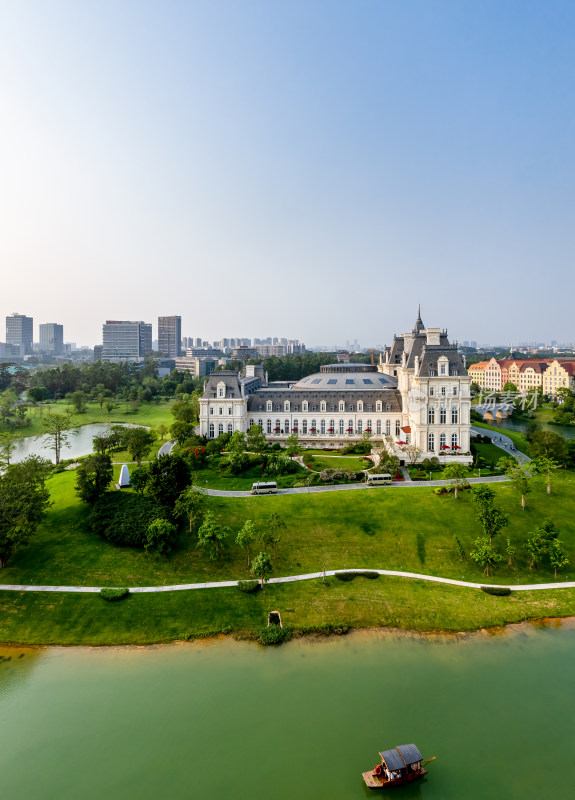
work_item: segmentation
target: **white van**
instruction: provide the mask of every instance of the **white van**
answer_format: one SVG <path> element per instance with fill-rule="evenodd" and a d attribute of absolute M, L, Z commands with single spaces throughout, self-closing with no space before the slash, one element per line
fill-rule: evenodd
<path fill-rule="evenodd" d="M 366 485 L 369 486 L 387 485 L 391 485 L 392 481 L 392 476 L 386 473 L 384 474 L 376 474 L 366 473 Z"/>
<path fill-rule="evenodd" d="M 253 483 L 250 493 L 254 495 L 277 493 L 277 482 L 259 482 L 257 483 Z"/>

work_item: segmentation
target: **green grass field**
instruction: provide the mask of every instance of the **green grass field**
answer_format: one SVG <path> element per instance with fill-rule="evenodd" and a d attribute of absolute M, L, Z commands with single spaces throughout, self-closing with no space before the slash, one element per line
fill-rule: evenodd
<path fill-rule="evenodd" d="M 511 440 L 518 450 L 525 454 L 528 454 L 528 443 L 525 435 L 519 432 L 480 422 L 473 421 L 472 425 L 477 428 L 484 428 L 506 436 Z"/>
<path fill-rule="evenodd" d="M 167 427 L 172 424 L 173 420 L 170 410 L 172 401 L 158 403 L 142 403 L 134 413 L 129 403 L 119 403 L 117 408 L 108 413 L 104 405 L 101 410 L 97 402 L 88 402 L 85 413 L 73 415 L 73 425 L 81 426 L 93 423 L 117 424 L 122 423 L 129 423 L 152 427 L 163 424 Z M 36 436 L 43 433 L 42 421 L 44 416 L 51 411 L 55 413 L 64 413 L 72 410 L 71 405 L 63 400 L 58 402 L 41 404 L 28 410 L 26 418 L 30 420 L 30 426 L 9 428 L 7 424 L 0 424 L 0 432 L 8 430 L 19 436 Z"/>
<path fill-rule="evenodd" d="M 373 462 L 369 462 L 358 456 L 344 456 L 330 455 L 325 452 L 320 455 L 313 455 L 310 468 L 315 471 L 319 472 L 325 469 L 338 469 L 355 472 L 369 468 L 373 466 Z"/>
<path fill-rule="evenodd" d="M 211 580 L 247 578 L 246 554 L 233 543 L 236 533 L 248 518 L 261 529 L 272 512 L 278 512 L 288 526 L 274 560 L 274 575 L 288 575 L 322 570 L 355 567 L 398 569 L 480 582 L 481 572 L 469 557 L 459 562 L 452 535 L 456 532 L 468 553 L 480 531 L 469 493 L 462 493 L 456 502 L 452 495 L 438 497 L 427 487 L 364 490 L 241 498 L 209 498 L 209 506 L 231 530 L 228 547 L 222 560 L 211 563 L 195 547 L 195 538 L 182 534 L 181 547 L 167 559 L 131 549 L 112 546 L 87 529 L 87 507 L 79 502 L 74 493 L 75 473 L 66 471 L 50 478 L 53 503 L 45 522 L 28 546 L 19 550 L 2 574 L 2 583 L 86 585 L 161 585 Z M 500 567 L 490 582 L 531 582 L 552 580 L 550 568 L 530 572 L 523 546 L 527 533 L 548 516 L 555 518 L 572 565 L 575 561 L 573 472 L 559 475 L 552 495 L 547 495 L 539 478 L 527 498 L 527 510 L 522 513 L 519 496 L 509 483 L 494 486 L 500 506 L 511 515 L 511 524 L 495 545 L 502 548 L 508 535 L 519 550 L 517 567 Z"/>
<path fill-rule="evenodd" d="M 180 591 L 157 594 L 136 594 L 116 603 L 107 602 L 97 595 L 10 592 L 0 591 L 0 642 L 29 644 L 96 645 L 121 644 L 139 645 L 178 640 L 194 636 L 213 635 L 220 631 L 253 632 L 266 625 L 268 611 L 275 608 L 281 612 L 283 624 L 300 630 L 330 622 L 353 627 L 393 627 L 424 631 L 431 630 L 462 631 L 533 619 L 575 615 L 575 590 L 559 590 L 515 593 L 507 597 L 494 597 L 477 590 L 429 584 L 423 581 L 381 577 L 376 580 L 356 579 L 350 584 L 329 577 L 324 585 L 320 579 L 295 584 L 273 585 L 253 595 L 242 594 L 236 589 Z"/>

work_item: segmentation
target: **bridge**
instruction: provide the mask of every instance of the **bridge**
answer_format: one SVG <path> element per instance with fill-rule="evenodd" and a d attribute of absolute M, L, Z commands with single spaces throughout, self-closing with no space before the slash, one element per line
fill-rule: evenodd
<path fill-rule="evenodd" d="M 487 402 L 481 404 L 473 405 L 471 409 L 475 410 L 483 416 L 484 420 L 504 419 L 512 415 L 515 408 L 513 403 L 499 403 Z"/>

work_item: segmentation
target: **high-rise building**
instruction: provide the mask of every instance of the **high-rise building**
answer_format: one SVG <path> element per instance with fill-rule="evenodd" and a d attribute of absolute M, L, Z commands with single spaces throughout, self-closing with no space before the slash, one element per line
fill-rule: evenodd
<path fill-rule="evenodd" d="M 6 343 L 16 345 L 20 347 L 21 355 L 32 353 L 33 339 L 33 318 L 14 313 L 10 316 L 6 317 Z"/>
<path fill-rule="evenodd" d="M 143 361 L 146 355 L 152 351 L 152 325 L 141 321 L 120 321 L 108 320 L 103 326 L 102 361 Z"/>
<path fill-rule="evenodd" d="M 181 354 L 181 316 L 164 316 L 158 318 L 158 350 L 161 355 L 170 358 L 178 358 Z"/>
<path fill-rule="evenodd" d="M 62 355 L 64 351 L 63 328 L 63 324 L 54 323 L 39 324 L 39 344 L 41 352 L 57 355 Z"/>

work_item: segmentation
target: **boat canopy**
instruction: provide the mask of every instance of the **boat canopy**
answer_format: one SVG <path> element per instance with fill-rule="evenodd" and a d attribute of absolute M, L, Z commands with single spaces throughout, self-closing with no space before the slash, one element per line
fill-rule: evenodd
<path fill-rule="evenodd" d="M 390 771 L 394 771 L 424 760 L 417 746 L 412 744 L 398 746 L 391 750 L 380 752 L 382 760 Z"/>

